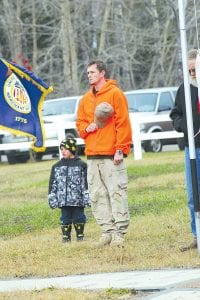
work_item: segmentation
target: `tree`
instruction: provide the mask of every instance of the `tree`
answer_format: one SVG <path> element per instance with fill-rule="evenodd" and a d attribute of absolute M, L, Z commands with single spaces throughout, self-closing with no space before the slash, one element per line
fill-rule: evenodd
<path fill-rule="evenodd" d="M 86 75 L 86 66 L 90 60 L 97 57 L 107 63 L 110 76 L 117 80 L 121 88 L 125 90 L 161 86 L 178 85 L 182 77 L 181 51 L 177 1 L 169 0 L 148 0 L 143 1 L 137 0 L 59 0 L 2 0 L 2 5 L 0 13 L 0 52 L 3 57 L 9 60 L 13 60 L 28 67 L 32 67 L 34 72 L 44 80 L 54 87 L 54 93 L 48 97 L 58 97 L 82 94 L 88 87 L 88 81 Z M 199 2 L 196 2 L 197 20 L 195 19 L 194 6 L 194 0 L 187 0 L 186 23 L 188 42 L 188 48 L 198 47 L 198 42 L 196 28 L 196 22 L 199 29 L 200 9 Z"/>

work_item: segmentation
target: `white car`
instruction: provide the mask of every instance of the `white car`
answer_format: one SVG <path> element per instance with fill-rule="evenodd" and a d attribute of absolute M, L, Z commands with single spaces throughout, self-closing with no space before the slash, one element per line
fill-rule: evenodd
<path fill-rule="evenodd" d="M 23 163 L 27 162 L 30 158 L 30 151 L 29 147 L 23 146 L 24 142 L 25 144 L 31 142 L 30 138 L 25 136 L 15 135 L 5 130 L 0 130 L 0 151 L 0 155 L 5 155 L 7 156 L 7 160 L 9 164 L 22 163 Z M 18 147 L 16 147 L 16 143 L 20 143 Z M 1 147 L 2 144 L 3 147 Z"/>
<path fill-rule="evenodd" d="M 128 102 L 130 120 L 133 127 L 133 121 L 136 115 L 138 117 L 142 117 L 155 115 L 165 115 L 169 116 L 169 114 L 174 105 L 175 95 L 176 95 L 177 87 L 164 87 L 160 88 L 156 88 L 144 89 L 129 91 L 125 92 Z M 183 150 L 184 146 L 183 138 L 178 138 L 176 139 L 159 139 L 143 141 L 142 143 L 143 149 L 147 152 L 158 152 L 162 151 L 162 146 L 172 144 L 178 144 L 180 150 Z M 141 125 L 141 132 L 149 133 L 167 131 L 173 130 L 172 120 L 168 121 L 145 123 Z"/>
<path fill-rule="evenodd" d="M 56 123 L 62 121 L 62 122 L 75 121 L 76 119 L 77 112 L 80 98 L 82 97 L 78 96 L 73 96 L 71 97 L 65 97 L 54 99 L 44 101 L 42 112 L 43 118 L 46 121 L 50 121 Z"/>
<path fill-rule="evenodd" d="M 81 154 L 84 152 L 84 141 L 79 136 L 75 125 L 78 107 L 81 96 L 75 96 L 71 97 L 66 97 L 44 101 L 43 114 L 46 136 L 46 151 L 43 153 L 33 153 L 34 160 L 41 160 L 44 154 L 50 154 L 54 156 L 59 156 L 59 139 L 66 137 L 72 137 L 77 139 L 78 147 L 78 153 Z M 178 87 L 164 87 L 162 88 L 154 88 L 139 90 L 134 90 L 125 92 L 128 102 L 130 120 L 131 120 L 132 125 L 135 114 L 145 116 L 152 115 L 169 114 L 174 104 L 175 95 Z M 176 139 L 157 139 L 145 141 L 142 142 L 143 149 L 147 152 L 157 152 L 162 151 L 162 146 L 165 145 L 178 143 L 179 148 L 182 150 L 184 147 L 182 138 Z M 141 131 L 146 132 L 159 132 L 173 130 L 172 121 L 167 122 L 155 122 L 142 124 Z M 56 140 L 58 141 L 58 145 L 56 144 Z"/>
<path fill-rule="evenodd" d="M 47 99 L 44 103 L 42 112 L 46 137 L 46 148 L 45 152 L 33 152 L 32 154 L 33 158 L 37 161 L 41 160 L 43 156 L 49 154 L 55 157 L 59 155 L 59 146 L 61 139 L 71 137 L 76 138 L 78 147 L 78 154 L 83 154 L 84 150 L 84 141 L 80 138 L 76 128 L 76 119 L 80 96 L 73 96 L 71 97 L 66 97 L 48 100 Z"/>

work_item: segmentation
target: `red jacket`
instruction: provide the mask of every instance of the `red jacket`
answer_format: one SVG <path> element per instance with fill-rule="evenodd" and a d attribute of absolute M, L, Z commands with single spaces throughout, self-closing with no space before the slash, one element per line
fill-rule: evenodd
<path fill-rule="evenodd" d="M 92 87 L 82 98 L 79 105 L 77 119 L 76 124 L 80 137 L 84 139 L 86 147 L 85 149 L 85 153 L 87 156 L 94 155 L 113 155 L 117 149 L 122 150 L 124 154 L 128 154 L 130 151 L 130 147 L 132 139 L 131 126 L 129 118 L 128 107 L 127 100 L 123 92 L 118 88 L 115 80 L 107 80 L 105 85 L 94 95 Z M 87 133 L 86 130 L 89 124 L 94 122 L 94 111 L 96 106 L 102 102 L 107 102 L 113 106 L 114 112 L 113 116 L 105 127 L 97 130 L 91 133 Z"/>

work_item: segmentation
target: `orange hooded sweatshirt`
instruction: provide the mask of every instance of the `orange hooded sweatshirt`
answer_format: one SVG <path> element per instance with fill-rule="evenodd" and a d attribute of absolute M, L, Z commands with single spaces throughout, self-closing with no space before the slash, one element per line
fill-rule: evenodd
<path fill-rule="evenodd" d="M 105 84 L 100 90 L 95 93 L 93 91 L 93 87 L 83 96 L 81 100 L 79 105 L 76 124 L 80 137 L 84 139 L 85 143 L 85 153 L 87 156 L 96 155 L 113 155 L 117 149 L 122 150 L 124 154 L 128 154 L 130 151 L 130 147 L 132 139 L 131 126 L 129 118 L 128 107 L 127 100 L 123 92 L 118 88 L 115 80 L 106 80 Z M 102 128 L 100 128 L 93 132 L 87 133 L 86 130 L 89 124 L 94 122 L 94 115 L 95 107 L 102 102 L 106 102 L 113 106 L 114 111 L 114 115 L 110 119 L 106 126 Z"/>

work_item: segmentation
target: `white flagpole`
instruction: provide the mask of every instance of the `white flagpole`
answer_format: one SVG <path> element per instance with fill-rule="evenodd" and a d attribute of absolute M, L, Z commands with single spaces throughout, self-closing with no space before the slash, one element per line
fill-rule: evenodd
<path fill-rule="evenodd" d="M 200 255 L 200 216 L 199 201 L 198 184 L 197 179 L 196 158 L 194 138 L 193 120 L 191 104 L 191 98 L 189 78 L 188 72 L 187 51 L 187 44 L 185 24 L 185 9 L 184 5 L 185 1 L 181 0 L 178 0 L 179 10 L 179 15 L 180 35 L 181 39 L 182 61 L 183 66 L 184 84 L 185 95 L 186 107 L 187 127 L 188 133 L 189 151 L 192 181 L 193 193 L 195 212 L 195 219 L 197 234 L 197 247 Z"/>

